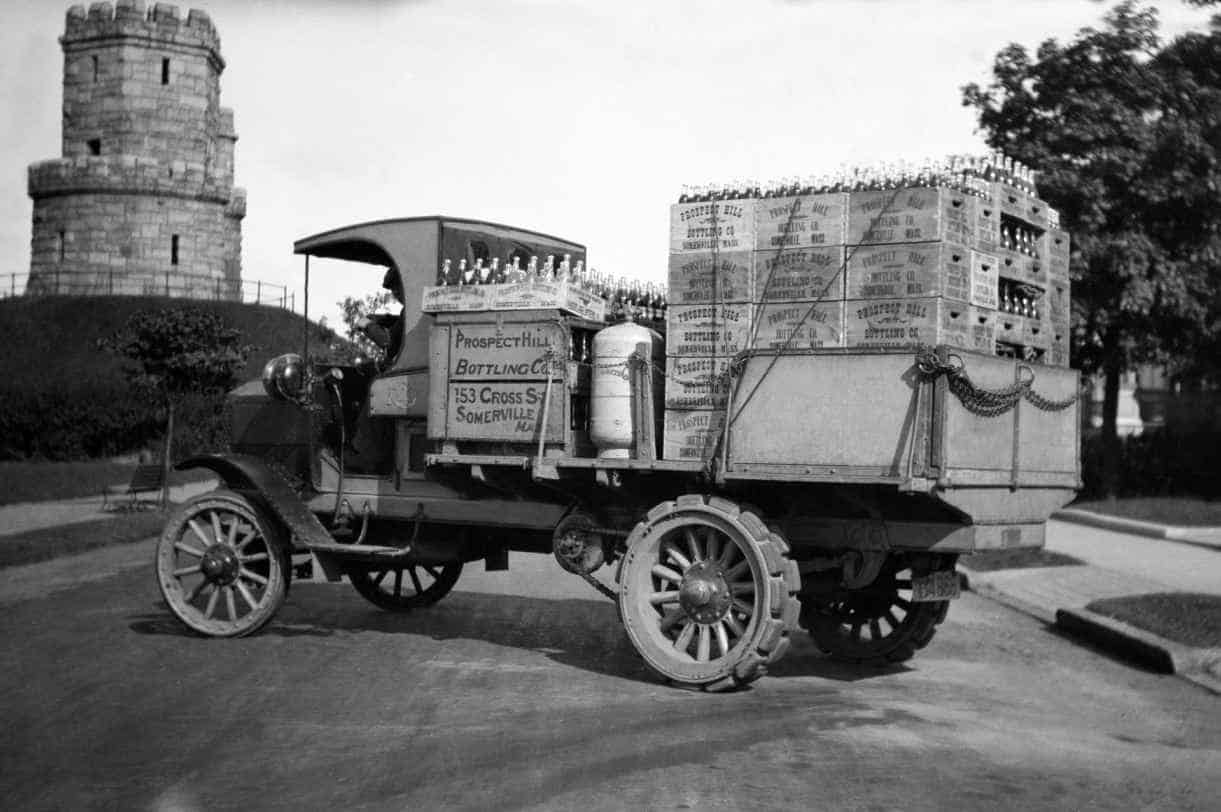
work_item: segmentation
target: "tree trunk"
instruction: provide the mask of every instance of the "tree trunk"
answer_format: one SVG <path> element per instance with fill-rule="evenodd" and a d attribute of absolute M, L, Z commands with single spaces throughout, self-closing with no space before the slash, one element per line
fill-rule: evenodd
<path fill-rule="evenodd" d="M 1107 499 L 1113 499 L 1117 497 L 1120 487 L 1121 445 L 1117 430 L 1117 417 L 1120 385 L 1123 368 L 1121 359 L 1117 353 L 1111 353 L 1103 363 L 1104 385 L 1102 412 L 1102 458 L 1101 483 L 1103 493 Z"/>
<path fill-rule="evenodd" d="M 171 397 L 167 402 L 167 423 L 163 454 L 163 484 L 161 498 L 161 506 L 164 510 L 169 504 L 169 482 L 171 467 L 171 460 L 174 423 L 174 403 Z"/>

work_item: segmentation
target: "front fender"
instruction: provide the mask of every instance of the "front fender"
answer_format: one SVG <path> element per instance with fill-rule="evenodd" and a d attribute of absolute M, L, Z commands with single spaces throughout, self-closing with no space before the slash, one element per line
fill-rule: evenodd
<path fill-rule="evenodd" d="M 294 552 L 307 551 L 310 545 L 330 543 L 334 540 L 317 518 L 301 500 L 285 479 L 261 458 L 239 454 L 209 454 L 189 458 L 176 464 L 177 471 L 203 467 L 218 475 L 230 489 L 245 493 L 256 499 L 269 515 L 279 523 L 289 537 Z"/>

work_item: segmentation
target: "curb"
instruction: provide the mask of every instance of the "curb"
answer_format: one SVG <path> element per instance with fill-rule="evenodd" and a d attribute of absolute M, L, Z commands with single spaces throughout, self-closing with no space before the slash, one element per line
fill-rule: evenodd
<path fill-rule="evenodd" d="M 1195 527 L 1181 526 L 1169 526 L 1156 523 L 1107 515 L 1076 508 L 1064 508 L 1051 515 L 1052 519 L 1091 526 L 1114 531 L 1181 543 L 1221 552 L 1221 528 L 1206 526 Z"/>
<path fill-rule="evenodd" d="M 1110 653 L 1164 674 L 1174 674 L 1193 682 L 1221 696 L 1221 648 L 1199 648 L 1182 645 L 1118 620 L 1094 612 L 1084 608 L 1051 609 L 1033 604 L 1009 594 L 985 579 L 972 579 L 972 574 L 959 569 L 960 581 L 964 588 L 1047 623 L 1073 637 Z"/>

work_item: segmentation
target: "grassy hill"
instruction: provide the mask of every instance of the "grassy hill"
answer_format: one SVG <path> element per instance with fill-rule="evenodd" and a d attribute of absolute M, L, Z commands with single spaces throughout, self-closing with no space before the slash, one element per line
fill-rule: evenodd
<path fill-rule="evenodd" d="M 241 331 L 242 343 L 256 345 L 242 377 L 257 377 L 266 361 L 279 354 L 302 351 L 307 323 L 302 317 L 284 309 L 230 302 L 192 301 L 154 297 L 59 297 L 0 299 L 0 459 L 28 458 L 75 459 L 127 453 L 153 445 L 160 426 L 155 404 L 147 403 L 126 385 L 121 360 L 96 348 L 97 340 L 121 330 L 129 317 L 138 310 L 189 305 L 217 313 L 229 325 Z M 324 352 L 334 337 L 314 324 L 309 324 L 310 354 Z M 200 402 L 194 420 L 215 423 L 217 404 Z M 196 445 L 212 442 L 224 426 L 194 426 L 208 436 L 196 438 Z"/>

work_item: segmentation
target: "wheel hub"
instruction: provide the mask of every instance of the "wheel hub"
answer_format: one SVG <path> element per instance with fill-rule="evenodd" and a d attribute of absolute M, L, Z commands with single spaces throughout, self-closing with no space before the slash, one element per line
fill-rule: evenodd
<path fill-rule="evenodd" d="M 727 582 L 721 569 L 707 562 L 698 562 L 686 571 L 679 586 L 679 601 L 681 609 L 690 617 L 700 623 L 712 623 L 724 616 L 732 604 L 732 596 Z"/>
<path fill-rule="evenodd" d="M 240 563 L 235 550 L 226 545 L 216 544 L 211 546 L 205 551 L 200 563 L 200 570 L 208 581 L 219 584 L 230 584 L 236 580 L 240 567 Z"/>

